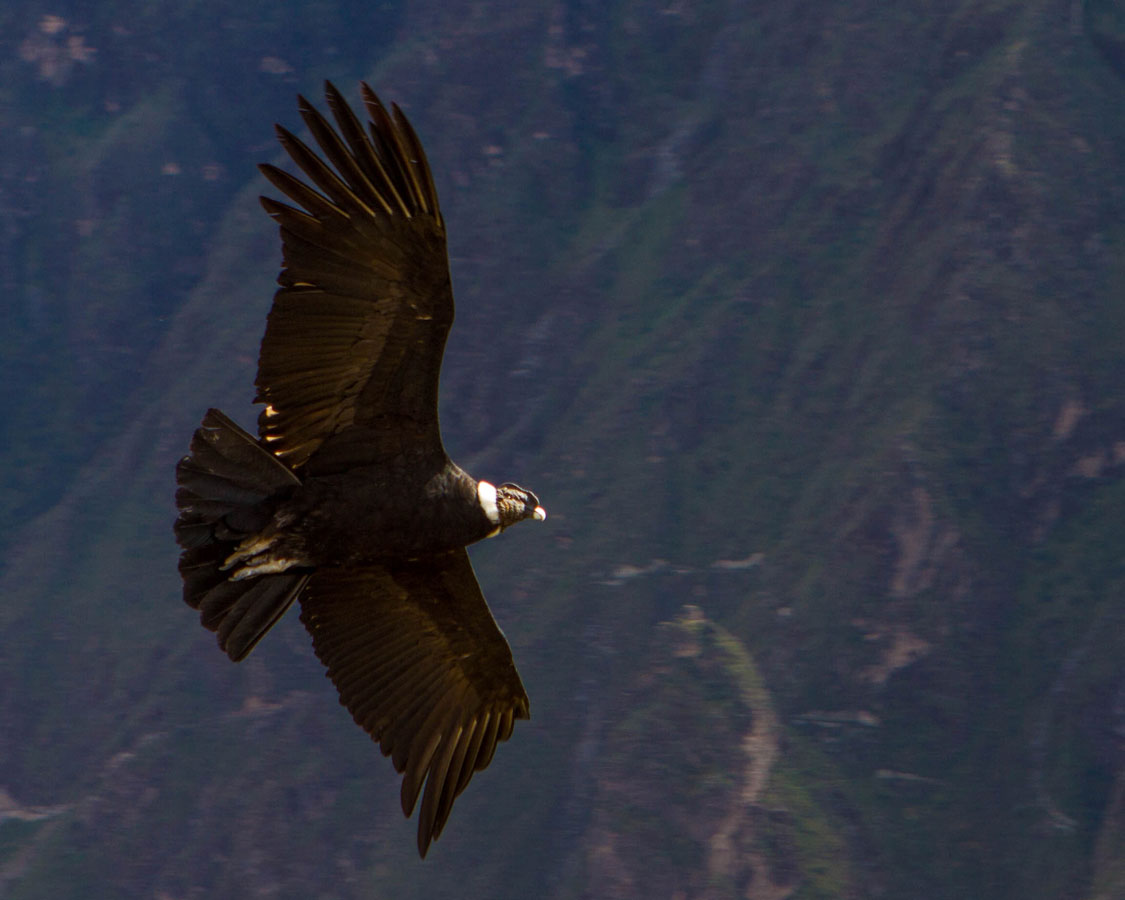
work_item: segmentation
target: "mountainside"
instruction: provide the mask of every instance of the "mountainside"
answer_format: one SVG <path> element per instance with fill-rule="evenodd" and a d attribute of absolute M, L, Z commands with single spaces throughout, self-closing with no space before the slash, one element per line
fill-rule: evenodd
<path fill-rule="evenodd" d="M 774 4 L 594 2 L 339 3 L 302 5 L 104 4 L 94 16 L 19 1 L 0 13 L 0 199 L 3 203 L 0 466 L 0 895 L 7 897 L 722 897 L 1115 898 L 1125 893 L 1125 385 L 1125 18 L 1113 0 L 968 0 L 947 4 L 783 0 Z M 428 150 L 447 222 L 458 313 L 443 369 L 442 426 L 451 455 L 475 475 L 527 484 L 549 510 L 548 522 L 472 549 L 473 565 L 519 664 L 533 712 L 464 794 L 424 864 L 398 808 L 398 776 L 340 706 L 293 614 L 242 665 L 231 665 L 181 600 L 172 530 L 175 461 L 211 404 L 250 426 L 254 365 L 280 255 L 253 163 L 279 159 L 270 124 L 297 125 L 296 92 L 319 102 L 325 76 L 354 100 L 359 77 L 405 108 Z"/>

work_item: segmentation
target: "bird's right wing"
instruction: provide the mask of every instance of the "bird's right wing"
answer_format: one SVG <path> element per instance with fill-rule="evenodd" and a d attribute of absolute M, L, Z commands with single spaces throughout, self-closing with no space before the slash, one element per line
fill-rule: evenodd
<path fill-rule="evenodd" d="M 475 772 L 488 766 L 498 743 L 511 736 L 515 719 L 529 717 L 529 704 L 508 645 L 486 604 L 464 548 L 440 556 L 357 569 L 321 569 L 312 576 L 301 598 L 301 620 L 312 635 L 316 655 L 323 661 L 344 705 L 404 775 L 401 793 L 403 813 L 409 817 L 426 782 L 419 819 L 418 846 L 422 857 L 444 827 L 455 800 Z"/>
<path fill-rule="evenodd" d="M 418 138 L 397 106 L 388 112 L 365 83 L 361 88 L 371 123 L 367 132 L 338 91 L 327 83 L 327 99 L 335 120 L 335 128 L 302 97 L 299 110 L 320 151 L 320 155 L 283 127 L 276 128 L 282 144 L 304 176 L 304 181 L 267 163 L 260 171 L 297 206 L 262 197 L 263 206 L 280 225 L 284 262 L 259 357 L 256 401 L 267 405 L 259 417 L 259 432 L 269 449 L 298 472 L 325 441 L 355 426 L 399 434 L 407 447 L 442 454 L 438 420 L 438 381 L 445 344 L 454 313 L 444 226 L 431 173 Z"/>

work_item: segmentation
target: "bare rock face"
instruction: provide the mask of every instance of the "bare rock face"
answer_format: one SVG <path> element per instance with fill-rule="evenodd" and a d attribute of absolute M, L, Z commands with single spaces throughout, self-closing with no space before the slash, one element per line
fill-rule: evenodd
<path fill-rule="evenodd" d="M 688 605 L 676 619 L 658 626 L 648 660 L 609 717 L 617 722 L 608 730 L 595 767 L 591 822 L 584 839 L 585 895 L 618 898 L 653 896 L 687 898 L 785 898 L 807 882 L 823 885 L 827 875 L 847 888 L 847 864 L 821 810 L 810 804 L 793 805 L 786 800 L 790 771 L 781 763 L 783 738 L 771 700 L 749 652 L 730 632 L 706 618 L 699 607 Z M 823 841 L 815 852 L 815 874 L 798 850 L 797 830 L 823 831 Z"/>

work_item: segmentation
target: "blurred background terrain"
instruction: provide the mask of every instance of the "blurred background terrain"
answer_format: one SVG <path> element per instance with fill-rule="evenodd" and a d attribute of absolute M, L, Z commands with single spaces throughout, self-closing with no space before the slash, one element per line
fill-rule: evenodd
<path fill-rule="evenodd" d="M 773 0 L 767 3 L 607 0 L 324 0 L 290 3 L 139 0 L 93 4 L 10 0 L 0 10 L 0 801 L 0 896 L 16 898 L 730 898 L 1125 898 L 1125 10 L 1117 0 Z M 398 777 L 340 706 L 293 614 L 241 666 L 231 665 L 181 600 L 172 535 L 174 464 L 210 404 L 251 425 L 255 360 L 280 256 L 275 229 L 258 207 L 256 161 L 281 161 L 271 123 L 297 127 L 296 92 L 319 101 L 324 77 L 354 99 L 360 77 L 406 110 L 428 150 L 445 211 L 459 313 L 443 369 L 443 429 L 452 456 L 478 476 L 520 481 L 537 491 L 551 519 L 472 550 L 475 567 L 532 695 L 532 716 L 474 780 L 424 864 L 398 808 Z"/>

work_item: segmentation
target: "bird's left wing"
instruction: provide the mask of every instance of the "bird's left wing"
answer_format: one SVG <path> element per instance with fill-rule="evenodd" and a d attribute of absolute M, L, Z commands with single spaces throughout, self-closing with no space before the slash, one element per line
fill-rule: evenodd
<path fill-rule="evenodd" d="M 305 182 L 269 164 L 259 166 L 264 175 L 297 206 L 262 197 L 263 206 L 280 225 L 284 259 L 259 358 L 256 401 L 267 404 L 259 417 L 259 433 L 270 449 L 298 471 L 326 440 L 354 426 L 395 433 L 425 450 L 442 453 L 438 421 L 438 381 L 444 348 L 454 312 L 443 222 L 430 169 L 416 134 L 396 105 L 388 112 L 366 84 L 361 87 L 370 122 L 367 132 L 338 91 L 329 82 L 326 93 L 335 128 L 302 97 L 299 110 L 320 151 L 320 155 L 283 127 L 276 128 L 282 145 L 306 178 Z"/>
<path fill-rule="evenodd" d="M 424 782 L 417 843 L 422 856 L 444 827 L 453 804 L 474 773 L 488 766 L 498 743 L 511 736 L 515 719 L 529 717 L 529 704 L 508 645 L 487 607 L 464 548 L 440 556 L 357 569 L 321 569 L 312 576 L 301 598 L 301 620 L 312 635 L 314 649 L 339 692 L 341 702 L 404 776 L 400 797 L 405 816 L 411 815 Z"/>

